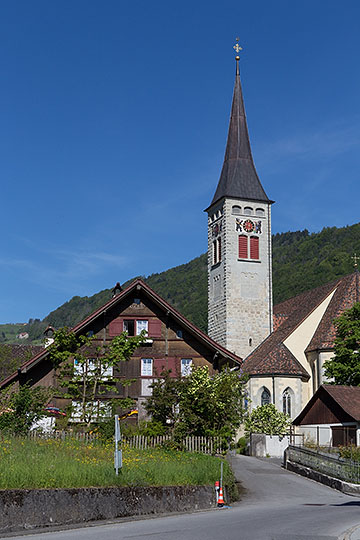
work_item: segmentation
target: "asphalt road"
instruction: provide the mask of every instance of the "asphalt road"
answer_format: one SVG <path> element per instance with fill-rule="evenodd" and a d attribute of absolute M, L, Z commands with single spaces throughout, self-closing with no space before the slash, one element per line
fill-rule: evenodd
<path fill-rule="evenodd" d="M 348 496 L 284 470 L 272 462 L 241 456 L 233 457 L 233 466 L 237 476 L 246 488 L 241 501 L 228 509 L 220 509 L 183 515 L 177 515 L 134 521 L 121 521 L 76 529 L 14 537 L 19 538 L 46 540 L 48 536 L 52 540 L 166 540 L 329 540 L 336 540 L 343 537 L 344 532 L 360 522 L 360 499 Z"/>

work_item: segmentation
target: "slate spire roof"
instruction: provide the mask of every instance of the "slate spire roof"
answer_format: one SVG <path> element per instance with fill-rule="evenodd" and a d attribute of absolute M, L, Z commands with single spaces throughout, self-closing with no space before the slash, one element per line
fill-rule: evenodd
<path fill-rule="evenodd" d="M 236 74 L 231 113 L 225 156 L 220 178 L 216 191 L 210 206 L 211 206 L 223 197 L 229 197 L 255 201 L 270 202 L 262 186 L 256 171 L 252 156 L 247 125 L 239 71 L 239 64 L 237 59 L 236 64 Z"/>

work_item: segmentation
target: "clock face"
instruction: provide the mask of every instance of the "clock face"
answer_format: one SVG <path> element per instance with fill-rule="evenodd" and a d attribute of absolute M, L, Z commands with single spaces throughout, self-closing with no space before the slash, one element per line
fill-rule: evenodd
<path fill-rule="evenodd" d="M 249 233 L 253 231 L 254 229 L 254 223 L 250 220 L 246 220 L 243 225 L 244 230 Z"/>

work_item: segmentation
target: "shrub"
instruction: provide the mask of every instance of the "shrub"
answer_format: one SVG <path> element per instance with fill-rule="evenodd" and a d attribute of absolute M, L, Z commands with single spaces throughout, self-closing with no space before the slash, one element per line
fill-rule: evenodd
<path fill-rule="evenodd" d="M 274 404 L 268 404 L 255 408 L 245 420 L 245 431 L 248 436 L 251 433 L 259 433 L 282 436 L 289 432 L 291 421 L 290 417 L 277 410 Z"/>

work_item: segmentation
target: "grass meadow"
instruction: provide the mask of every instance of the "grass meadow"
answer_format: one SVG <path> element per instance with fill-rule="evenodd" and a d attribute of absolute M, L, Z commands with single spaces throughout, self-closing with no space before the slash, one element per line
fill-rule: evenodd
<path fill-rule="evenodd" d="M 206 455 L 158 448 L 145 450 L 140 450 L 123 448 L 123 468 L 117 477 L 114 471 L 114 446 L 112 442 L 105 443 L 97 440 L 87 443 L 71 439 L 67 440 L 45 439 L 30 440 L 25 438 L 3 437 L 0 441 L 0 489 L 37 488 L 69 488 L 105 486 L 150 486 L 173 485 L 211 485 L 220 478 L 220 469 L 221 459 Z M 233 474 L 228 464 L 224 460 L 224 483 L 233 484 Z"/>

